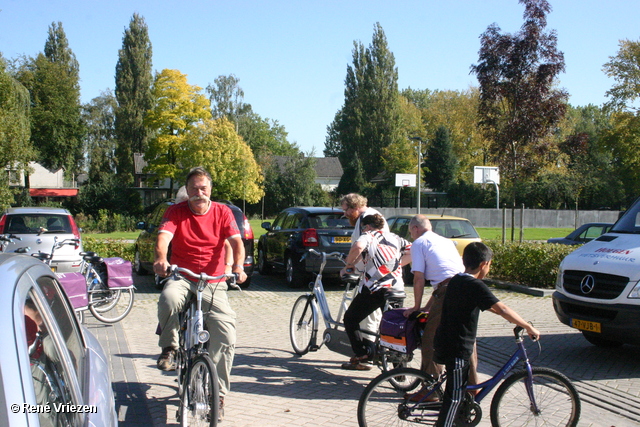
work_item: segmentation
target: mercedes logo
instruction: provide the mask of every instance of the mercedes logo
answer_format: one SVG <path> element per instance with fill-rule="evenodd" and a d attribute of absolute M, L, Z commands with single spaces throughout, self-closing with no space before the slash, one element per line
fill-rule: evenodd
<path fill-rule="evenodd" d="M 585 275 L 580 284 L 580 288 L 583 294 L 588 294 L 594 289 L 595 285 L 595 278 L 591 275 Z"/>

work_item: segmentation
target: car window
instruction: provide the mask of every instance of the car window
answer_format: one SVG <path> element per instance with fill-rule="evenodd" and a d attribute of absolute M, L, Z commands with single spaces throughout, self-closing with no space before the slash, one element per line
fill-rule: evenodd
<path fill-rule="evenodd" d="M 74 401 L 73 394 L 70 385 L 74 383 L 63 353 L 65 347 L 55 340 L 58 330 L 56 323 L 56 315 L 52 318 L 44 306 L 48 302 L 43 302 L 32 288 L 27 295 L 24 305 L 24 318 L 27 344 L 36 404 L 51 407 L 52 411 L 38 411 L 40 426 L 56 426 L 79 425 L 82 417 L 69 411 L 54 411 L 53 406 L 81 403 Z M 45 293 L 45 299 L 49 298 Z"/>
<path fill-rule="evenodd" d="M 272 226 L 272 230 L 280 230 L 282 227 L 283 222 L 286 217 L 287 217 L 288 213 L 289 212 L 281 212 L 275 219 Z"/>
<path fill-rule="evenodd" d="M 302 216 L 298 213 L 293 213 L 292 211 L 283 222 L 282 227 L 282 229 L 293 229 L 298 228 L 298 224 L 299 224 Z"/>
<path fill-rule="evenodd" d="M 603 227 L 599 225 L 597 226 L 592 226 L 587 228 L 586 230 L 581 233 L 577 240 L 587 242 L 592 240 L 598 237 L 602 234 L 603 234 Z"/>
<path fill-rule="evenodd" d="M 478 238 L 479 236 L 469 221 L 461 220 L 437 219 L 432 219 L 431 222 L 433 226 L 433 230 L 435 233 L 447 238 Z"/>
<path fill-rule="evenodd" d="M 390 229 L 391 232 L 397 234 L 397 235 L 406 239 L 410 238 L 409 228 L 410 218 L 398 218 L 392 225 Z"/>
<path fill-rule="evenodd" d="M 325 229 L 332 229 L 353 228 L 349 223 L 349 221 L 341 211 L 336 213 L 328 214 L 323 214 L 309 215 L 307 220 L 308 222 L 308 228 Z"/>
<path fill-rule="evenodd" d="M 20 214 L 18 215 L 8 215 L 6 222 L 4 233 L 21 234 L 36 234 L 40 233 L 63 234 L 68 234 L 72 233 L 72 229 L 69 215 L 49 214 Z"/>

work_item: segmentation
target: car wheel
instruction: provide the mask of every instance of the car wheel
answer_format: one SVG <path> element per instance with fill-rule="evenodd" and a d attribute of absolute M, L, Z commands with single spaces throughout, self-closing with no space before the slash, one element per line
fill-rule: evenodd
<path fill-rule="evenodd" d="M 136 247 L 134 258 L 134 270 L 136 274 L 141 275 L 146 275 L 147 271 L 142 267 L 139 250 Z"/>
<path fill-rule="evenodd" d="M 308 275 L 304 269 L 304 266 L 302 262 L 296 261 L 294 259 L 291 255 L 288 255 L 285 262 L 285 280 L 291 288 L 296 288 L 304 286 L 308 280 Z"/>
<path fill-rule="evenodd" d="M 265 253 L 263 248 L 259 246 L 258 251 L 258 272 L 262 275 L 267 275 L 271 273 L 272 269 L 270 265 L 268 263 L 266 259 L 266 253 Z"/>
<path fill-rule="evenodd" d="M 622 342 L 611 340 L 604 338 L 598 333 L 594 333 L 583 331 L 581 331 L 585 339 L 590 343 L 598 347 L 607 348 L 615 348 L 620 347 L 624 344 Z"/>

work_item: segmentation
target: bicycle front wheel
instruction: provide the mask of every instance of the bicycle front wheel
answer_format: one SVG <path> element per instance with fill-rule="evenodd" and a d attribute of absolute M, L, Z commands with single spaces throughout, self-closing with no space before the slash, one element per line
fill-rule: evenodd
<path fill-rule="evenodd" d="M 183 390 L 179 411 L 180 421 L 182 426 L 197 427 L 214 427 L 218 424 L 219 408 L 219 387 L 217 371 L 212 361 L 208 355 L 201 355 L 195 358 L 189 370 Z"/>
<path fill-rule="evenodd" d="M 310 349 L 312 339 L 314 335 L 314 330 L 317 326 L 317 320 L 312 306 L 314 297 L 313 295 L 303 295 L 298 298 L 294 304 L 290 318 L 290 338 L 293 349 L 299 355 L 305 355 Z"/>
<path fill-rule="evenodd" d="M 440 396 L 440 390 L 435 388 L 439 386 L 432 376 L 417 369 L 409 368 L 399 368 L 381 374 L 372 380 L 363 392 L 359 400 L 357 412 L 359 427 L 406 426 L 420 424 L 431 426 L 437 419 L 441 404 L 440 402 L 432 402 L 427 398 L 421 400 L 414 397 L 418 393 L 427 395 Z M 406 385 L 402 390 L 393 385 L 398 382 L 398 378 L 402 378 L 402 383 Z"/>
<path fill-rule="evenodd" d="M 133 288 L 112 289 L 102 283 L 96 283 L 91 286 L 88 293 L 89 301 L 89 308 L 94 317 L 100 321 L 106 323 L 115 323 L 121 320 L 128 315 L 132 308 L 134 300 L 134 292 Z"/>
<path fill-rule="evenodd" d="M 523 370 L 516 372 L 507 378 L 496 391 L 491 403 L 490 412 L 492 427 L 541 425 L 556 426 L 576 426 L 580 416 L 581 404 L 578 392 L 568 378 L 559 372 L 548 368 L 533 367 L 533 373 L 532 396 L 535 402 L 536 410 L 528 395 L 526 383 L 528 379 L 527 372 Z"/>

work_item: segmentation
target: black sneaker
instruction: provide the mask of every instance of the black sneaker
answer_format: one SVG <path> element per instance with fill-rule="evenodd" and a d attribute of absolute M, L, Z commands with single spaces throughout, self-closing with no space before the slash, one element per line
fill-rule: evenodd
<path fill-rule="evenodd" d="M 219 397 L 219 405 L 218 422 L 222 422 L 224 418 L 224 397 L 220 396 L 222 397 Z"/>
<path fill-rule="evenodd" d="M 176 368 L 175 355 L 176 357 L 176 350 L 171 347 L 164 347 L 162 352 L 157 361 L 157 368 L 164 371 L 174 371 Z"/>

